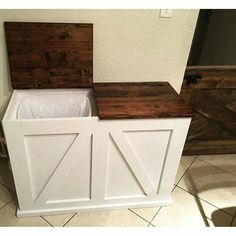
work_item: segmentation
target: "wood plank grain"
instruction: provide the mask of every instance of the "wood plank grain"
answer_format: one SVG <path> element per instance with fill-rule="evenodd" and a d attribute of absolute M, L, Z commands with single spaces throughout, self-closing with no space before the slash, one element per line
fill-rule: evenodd
<path fill-rule="evenodd" d="M 186 80 L 183 81 L 183 88 L 185 87 L 198 89 L 203 88 L 227 88 L 231 89 L 236 88 L 236 68 L 228 68 L 230 69 L 224 68 L 215 67 L 213 68 L 196 68 L 192 67 L 188 68 L 188 66 L 185 73 L 185 76 L 190 75 L 201 75 L 202 79 L 197 81 L 199 82 L 198 83 L 194 83 L 187 86 L 186 85 Z"/>
<path fill-rule="evenodd" d="M 160 118 L 183 117 L 192 117 L 192 112 L 185 103 L 170 85 L 168 82 L 145 82 L 143 83 L 94 83 L 93 87 L 98 109 L 99 117 L 101 119 L 120 119 L 143 118 Z"/>
<path fill-rule="evenodd" d="M 183 151 L 183 155 L 191 155 L 200 154 L 198 155 L 205 154 L 220 154 L 235 153 L 236 141 L 236 140 L 229 140 L 220 139 L 216 140 L 199 140 L 189 141 L 185 143 L 185 146 Z"/>
<path fill-rule="evenodd" d="M 69 42 L 87 42 L 92 40 L 91 28 L 91 24 L 83 24 L 61 23 L 51 23 L 29 22 L 5 22 L 6 28 L 6 32 L 9 36 L 9 42 L 62 42 L 60 41 Z"/>
<path fill-rule="evenodd" d="M 212 121 L 211 121 L 207 119 L 202 115 L 198 113 L 196 113 L 193 118 L 191 122 L 191 125 L 188 132 L 187 141 L 190 140 L 195 139 L 200 137 L 198 136 L 201 136 L 206 133 L 212 132 L 218 125 L 216 122 Z"/>
<path fill-rule="evenodd" d="M 200 90 L 199 90 L 196 96 L 195 103 L 195 110 L 206 117 L 211 119 L 215 121 L 222 127 L 225 129 L 230 133 L 236 137 L 236 113 L 235 113 L 229 109 L 219 100 L 215 97 L 213 97 L 206 92 L 208 91 Z"/>
<path fill-rule="evenodd" d="M 93 24 L 58 23 L 12 22 L 5 22 L 5 29 L 8 52 L 9 65 L 12 85 L 13 89 L 54 88 L 66 88 L 87 87 L 91 87 L 93 80 Z"/>

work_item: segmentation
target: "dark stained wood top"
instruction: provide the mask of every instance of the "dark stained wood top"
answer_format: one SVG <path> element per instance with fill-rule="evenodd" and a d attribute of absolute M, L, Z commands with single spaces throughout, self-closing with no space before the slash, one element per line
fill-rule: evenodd
<path fill-rule="evenodd" d="M 95 97 L 97 104 L 98 111 L 100 119 L 116 119 L 159 118 L 166 118 L 189 117 L 193 116 L 192 112 L 185 103 L 171 86 L 168 82 L 146 82 L 142 83 L 94 83 L 93 85 Z"/>
<path fill-rule="evenodd" d="M 66 88 L 87 87 L 91 87 L 93 80 L 93 24 L 59 23 L 47 23 L 25 22 L 4 22 L 5 30 L 11 79 L 12 87 L 15 89 L 31 89 L 35 88 L 39 89 L 50 88 Z"/>

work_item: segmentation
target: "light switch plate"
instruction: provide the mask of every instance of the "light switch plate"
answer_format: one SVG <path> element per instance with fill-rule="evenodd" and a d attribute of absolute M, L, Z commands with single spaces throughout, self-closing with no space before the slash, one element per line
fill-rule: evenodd
<path fill-rule="evenodd" d="M 161 9 L 160 12 L 160 18 L 171 18 L 172 16 L 172 9 Z"/>

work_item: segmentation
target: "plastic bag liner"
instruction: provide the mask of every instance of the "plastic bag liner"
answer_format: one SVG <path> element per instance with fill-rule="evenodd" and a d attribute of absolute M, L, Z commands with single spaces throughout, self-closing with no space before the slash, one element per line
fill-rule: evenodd
<path fill-rule="evenodd" d="M 26 97 L 20 105 L 17 114 L 17 119 L 28 119 L 49 118 L 75 117 L 86 117 L 91 116 L 91 105 L 87 95 L 45 95 L 43 96 L 34 96 Z"/>

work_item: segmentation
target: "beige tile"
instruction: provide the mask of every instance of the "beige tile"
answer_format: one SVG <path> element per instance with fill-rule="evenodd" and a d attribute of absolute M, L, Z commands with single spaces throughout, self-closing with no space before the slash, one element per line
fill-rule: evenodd
<path fill-rule="evenodd" d="M 72 218 L 66 225 L 67 226 L 85 226 L 89 227 L 96 226 L 135 226 L 146 227 L 149 223 L 145 221 L 130 211 L 128 210 L 115 210 L 113 211 L 99 211 L 87 213 L 77 213 L 77 215 Z"/>
<path fill-rule="evenodd" d="M 49 226 L 49 224 L 47 224 L 45 220 L 40 217 L 34 217 L 20 218 L 16 217 L 16 205 L 14 200 L 13 200 L 1 209 L 0 210 L 0 226 L 41 226 Z"/>
<path fill-rule="evenodd" d="M 234 227 L 236 227 L 236 218 L 234 218 L 234 219 L 231 226 Z"/>
<path fill-rule="evenodd" d="M 6 186 L 13 192 L 15 193 L 16 192 L 15 189 L 12 173 L 10 169 L 9 170 L 9 165 L 8 160 L 0 158 L 0 183 L 1 183 Z"/>
<path fill-rule="evenodd" d="M 45 219 L 54 226 L 59 227 L 59 226 L 63 226 L 74 214 L 75 213 L 70 213 L 70 214 L 54 215 L 47 216 L 43 216 L 44 220 Z"/>
<path fill-rule="evenodd" d="M 0 183 L 0 208 L 2 207 L 8 202 L 12 199 L 13 195 L 9 190 Z"/>
<path fill-rule="evenodd" d="M 210 226 L 229 226 L 232 219 L 232 216 L 224 212 L 219 210 L 206 202 L 202 201 L 192 195 L 181 189 L 177 187 L 172 193 L 173 205 L 166 207 L 162 207 L 157 215 L 152 222 L 155 226 L 172 227 L 202 227 L 206 226 L 205 222 L 200 210 L 202 207 L 205 217 L 206 215 L 205 219 Z M 200 205 L 196 200 L 197 199 L 200 201 Z"/>
<path fill-rule="evenodd" d="M 231 173 L 236 175 L 236 154 L 224 154 L 222 155 L 202 155 L 198 156 L 198 159 L 205 161 L 209 163 L 225 170 L 231 172 Z"/>
<path fill-rule="evenodd" d="M 161 207 L 148 207 L 146 208 L 132 208 L 131 210 L 140 216 L 145 219 L 149 222 L 151 221 L 160 208 Z"/>
<path fill-rule="evenodd" d="M 190 192 L 196 195 L 214 205 L 219 208 L 226 208 L 227 212 L 233 215 L 235 211 L 236 201 L 236 176 L 233 175 L 225 171 L 200 160 L 196 159 L 179 183 L 178 185 Z"/>
<path fill-rule="evenodd" d="M 195 158 L 195 156 L 182 156 L 180 162 L 177 173 L 175 180 L 175 184 L 177 184 L 177 183 L 183 175 L 184 173 L 188 168 Z"/>

